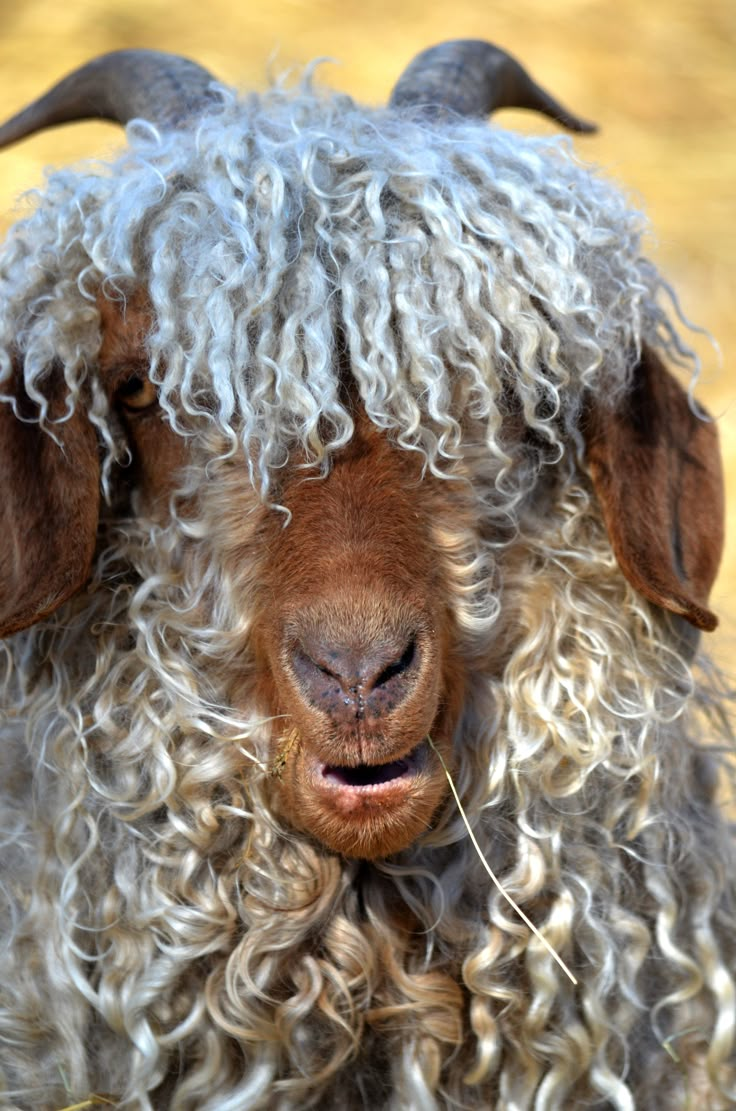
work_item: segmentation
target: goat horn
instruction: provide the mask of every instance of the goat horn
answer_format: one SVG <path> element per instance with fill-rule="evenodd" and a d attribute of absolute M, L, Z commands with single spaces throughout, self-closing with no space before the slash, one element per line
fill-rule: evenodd
<path fill-rule="evenodd" d="M 0 127 L 0 147 L 4 147 L 44 129 L 68 122 L 90 119 L 105 119 L 124 124 L 136 117 L 145 118 L 165 127 L 173 127 L 217 101 L 210 87 L 214 78 L 206 69 L 184 57 L 157 51 L 140 49 L 115 51 L 96 58 L 69 74 L 46 93 Z"/>
<path fill-rule="evenodd" d="M 545 114 L 571 131 L 589 133 L 597 130 L 596 125 L 572 114 L 535 82 L 517 60 L 503 50 L 485 41 L 468 39 L 445 42 L 425 50 L 414 58 L 395 85 L 389 103 L 391 107 L 422 106 L 435 115 L 451 111 L 463 116 L 485 116 L 502 107 L 528 108 Z"/>

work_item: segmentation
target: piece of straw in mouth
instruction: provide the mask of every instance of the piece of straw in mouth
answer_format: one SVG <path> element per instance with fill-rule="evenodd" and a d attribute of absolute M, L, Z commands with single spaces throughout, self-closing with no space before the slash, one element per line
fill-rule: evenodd
<path fill-rule="evenodd" d="M 281 779 L 286 764 L 290 755 L 297 750 L 301 742 L 298 731 L 294 728 L 281 739 L 278 749 L 272 764 L 270 772 L 271 776 Z"/>
<path fill-rule="evenodd" d="M 525 913 L 505 890 L 489 865 L 477 841 L 463 807 L 450 772 L 442 756 L 429 735 L 427 740 L 440 761 L 459 811 L 473 845 L 484 868 L 499 891 L 509 904 L 551 955 L 575 986 L 579 982 L 556 951 Z"/>

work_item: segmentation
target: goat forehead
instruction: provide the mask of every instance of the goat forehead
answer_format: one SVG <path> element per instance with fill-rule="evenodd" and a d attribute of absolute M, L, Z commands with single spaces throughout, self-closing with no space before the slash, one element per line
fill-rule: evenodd
<path fill-rule="evenodd" d="M 282 490 L 281 498 L 285 506 L 295 514 L 297 527 L 313 528 L 320 516 L 334 537 L 349 542 L 351 538 L 365 538 L 372 529 L 380 528 L 385 537 L 390 537 L 392 529 L 418 522 L 426 511 L 426 502 L 436 485 L 428 479 L 425 483 L 421 456 L 391 443 L 387 435 L 379 433 L 362 411 L 350 441 L 332 457 L 329 473 L 322 479 L 311 478 L 297 465 L 291 468 Z"/>
<path fill-rule="evenodd" d="M 270 548 L 274 575 L 284 575 L 297 550 L 312 565 L 312 578 L 318 580 L 329 566 L 328 587 L 346 588 L 356 577 L 363 582 L 403 583 L 404 595 L 412 581 L 425 583 L 433 574 L 434 558 L 431 534 L 432 520 L 439 516 L 448 524 L 463 515 L 467 492 L 455 489 L 462 484 L 439 480 L 424 471 L 420 455 L 402 449 L 371 425 L 364 413 L 359 414 L 351 442 L 335 455 L 327 475 L 316 477 L 297 463 L 288 469 L 278 499 L 291 515 L 288 526 L 275 532 Z M 325 594 L 325 582 L 320 583 L 319 594 Z"/>

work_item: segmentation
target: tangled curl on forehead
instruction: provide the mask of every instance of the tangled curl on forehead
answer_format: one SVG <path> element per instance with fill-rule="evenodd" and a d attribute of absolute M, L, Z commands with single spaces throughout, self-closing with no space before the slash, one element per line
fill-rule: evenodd
<path fill-rule="evenodd" d="M 340 367 L 348 364 L 369 417 L 404 445 L 422 451 L 433 470 L 460 453 L 463 421 L 469 417 L 502 470 L 509 462 L 499 435 L 503 407 L 522 411 L 527 425 L 555 447 L 574 427 L 586 386 L 613 397 L 623 387 L 641 339 L 688 356 L 656 299 L 667 286 L 639 253 L 643 222 L 615 190 L 575 163 L 565 140 L 526 139 L 475 121 L 431 122 L 394 111 L 360 109 L 349 98 L 316 93 L 306 84 L 293 93 L 279 89 L 241 101 L 225 92 L 223 107 L 186 132 L 161 135 L 147 124 L 129 127 L 130 150 L 109 167 L 54 174 L 32 217 L 16 226 L 2 264 L 0 335 L 7 349 L 21 337 L 27 384 L 36 388 L 54 357 L 62 360 L 73 401 L 100 342 L 94 296 L 100 287 L 112 298 L 137 287 L 148 289 L 154 316 L 148 356 L 162 406 L 177 429 L 189 432 L 192 418 L 214 420 L 234 451 L 244 443 L 263 489 L 296 444 L 318 462 L 349 440 L 353 424 L 340 388 Z"/>

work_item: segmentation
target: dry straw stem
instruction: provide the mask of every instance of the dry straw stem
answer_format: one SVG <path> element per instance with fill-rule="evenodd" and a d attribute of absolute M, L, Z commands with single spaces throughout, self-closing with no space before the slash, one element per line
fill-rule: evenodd
<path fill-rule="evenodd" d="M 90 1095 L 87 1099 L 60 1109 L 58 1111 L 82 1111 L 87 1108 L 96 1105 L 105 1105 L 115 1107 L 114 1101 L 104 1096 L 98 1095 Z"/>
<path fill-rule="evenodd" d="M 287 734 L 282 739 L 272 765 L 270 773 L 272 777 L 281 778 L 288 759 L 292 752 L 297 751 L 301 741 L 297 730 L 294 728 Z"/>
<path fill-rule="evenodd" d="M 685 1030 L 672 1034 L 661 1042 L 662 1047 L 675 1064 L 683 1078 L 685 1094 L 685 1103 L 682 1111 L 695 1111 L 691 1097 L 690 1074 L 686 1064 L 674 1047 L 674 1041 L 684 1036 L 695 1033 L 697 1034 L 701 1033 L 700 1029 L 696 1027 L 692 1027 Z"/>
<path fill-rule="evenodd" d="M 450 772 L 442 756 L 429 735 L 426 738 L 438 758 L 446 775 L 449 785 L 472 843 L 484 868 L 499 891 L 532 932 L 544 946 L 573 984 L 577 985 L 578 981 L 559 955 L 525 913 L 505 890 L 490 867 L 476 839 L 463 807 Z"/>

